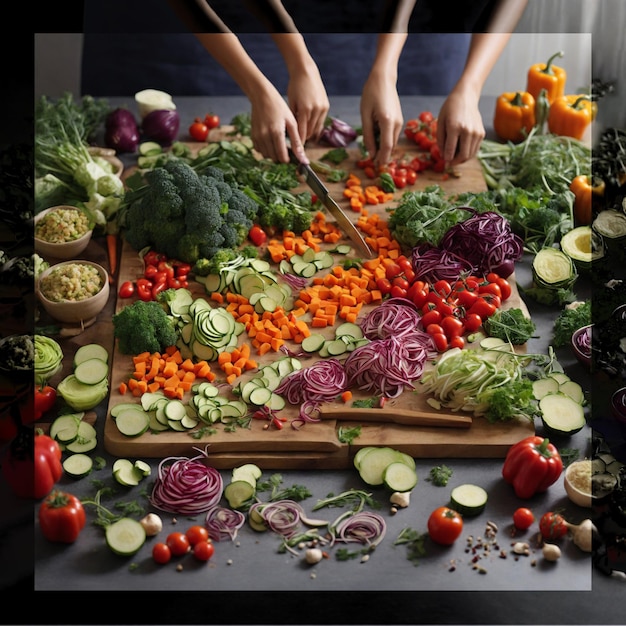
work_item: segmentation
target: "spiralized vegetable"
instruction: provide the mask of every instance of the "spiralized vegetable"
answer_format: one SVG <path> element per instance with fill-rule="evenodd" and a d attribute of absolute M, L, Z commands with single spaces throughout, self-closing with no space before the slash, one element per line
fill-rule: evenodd
<path fill-rule="evenodd" d="M 575 337 L 575 342 L 576 346 L 580 351 L 583 354 L 588 357 L 591 357 L 592 353 L 592 331 L 591 326 L 587 326 L 583 332 L 578 333 Z"/>
<path fill-rule="evenodd" d="M 296 428 L 306 422 L 319 421 L 314 413 L 321 403 L 333 400 L 346 389 L 347 379 L 346 373 L 340 361 L 334 358 L 330 358 L 318 361 L 306 368 L 294 371 L 284 378 L 275 390 L 277 394 L 282 396 L 291 404 L 300 406 L 299 416 L 292 423 L 292 427 Z"/>
<path fill-rule="evenodd" d="M 349 388 L 355 386 L 362 390 L 389 398 L 396 398 L 407 388 L 412 388 L 412 382 L 419 379 L 423 374 L 424 366 L 429 357 L 435 353 L 435 347 L 431 336 L 420 330 L 400 336 L 391 336 L 373 341 L 357 348 L 347 357 L 344 366 Z"/>
<path fill-rule="evenodd" d="M 150 499 L 151 504 L 158 509 L 172 513 L 184 515 L 193 515 L 208 511 L 220 502 L 223 490 L 223 480 L 219 472 L 206 464 L 207 453 L 203 453 L 193 458 L 181 457 L 167 457 L 160 462 L 156 479 Z"/>
<path fill-rule="evenodd" d="M 380 543 L 383 539 L 386 533 L 386 523 L 383 517 L 379 513 L 365 511 L 355 512 L 348 511 L 342 515 L 328 528 L 331 535 L 331 546 L 338 542 L 349 543 L 360 543 L 372 547 Z"/>
<path fill-rule="evenodd" d="M 240 528 L 245 524 L 246 518 L 244 514 L 240 511 L 220 506 L 215 506 L 207 512 L 205 520 L 205 525 L 209 532 L 210 538 L 215 541 L 229 540 L 233 541 L 236 537 Z"/>
<path fill-rule="evenodd" d="M 443 237 L 440 243 L 440 248 L 454 253 L 470 263 L 474 272 L 485 274 L 493 271 L 506 278 L 513 272 L 514 262 L 521 258 L 523 251 L 523 242 L 521 238 L 512 232 L 509 221 L 500 214 L 490 211 L 479 213 L 468 207 L 461 207 L 473 213 L 471 217 L 452 226 Z"/>
<path fill-rule="evenodd" d="M 417 330 L 421 315 L 417 308 L 411 301 L 404 298 L 390 298 L 368 313 L 361 322 L 360 326 L 365 337 L 371 340 L 376 339 L 383 339 L 390 336 L 400 337 L 412 333 Z"/>
<path fill-rule="evenodd" d="M 417 245 L 413 250 L 411 259 L 416 279 L 426 281 L 433 284 L 439 280 L 446 280 L 452 282 L 458 280 L 461 274 L 472 271 L 472 264 L 450 251 L 433 245 L 428 243 Z"/>

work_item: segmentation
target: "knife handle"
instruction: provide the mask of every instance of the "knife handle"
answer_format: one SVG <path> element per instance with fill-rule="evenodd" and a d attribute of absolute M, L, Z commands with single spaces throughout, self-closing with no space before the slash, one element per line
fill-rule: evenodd
<path fill-rule="evenodd" d="M 354 421 L 381 422 L 391 422 L 404 425 L 461 428 L 469 428 L 472 424 L 471 416 L 434 413 L 401 409 L 350 408 L 327 406 L 322 406 L 318 412 L 321 419 L 334 419 Z"/>

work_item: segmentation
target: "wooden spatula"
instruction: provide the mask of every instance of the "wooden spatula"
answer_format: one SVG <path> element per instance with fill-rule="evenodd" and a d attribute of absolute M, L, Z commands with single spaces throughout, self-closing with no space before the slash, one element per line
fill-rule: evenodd
<path fill-rule="evenodd" d="M 319 418 L 324 419 L 332 419 L 348 421 L 389 422 L 405 425 L 456 428 L 469 428 L 472 424 L 472 416 L 434 413 L 393 408 L 348 408 L 339 406 L 323 405 L 319 410 Z"/>

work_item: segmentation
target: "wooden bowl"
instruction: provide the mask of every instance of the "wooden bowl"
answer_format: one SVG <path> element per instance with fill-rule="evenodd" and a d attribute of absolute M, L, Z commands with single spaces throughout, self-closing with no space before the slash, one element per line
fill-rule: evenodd
<path fill-rule="evenodd" d="M 34 248 L 37 253 L 47 259 L 69 260 L 78 258 L 88 245 L 92 237 L 93 232 L 91 228 L 78 238 L 66 240 L 65 242 L 53 243 L 40 238 L 36 234 L 38 224 L 52 213 L 60 211 L 65 209 L 75 211 L 81 211 L 77 208 L 69 205 L 61 205 L 51 207 L 40 212 L 34 218 L 35 231 L 34 240 Z"/>
<path fill-rule="evenodd" d="M 107 303 L 110 291 L 107 271 L 101 266 L 93 262 L 85 260 L 77 260 L 75 261 L 66 261 L 53 265 L 42 272 L 39 276 L 37 282 L 37 295 L 42 306 L 52 318 L 60 322 L 74 324 L 78 323 L 84 324 L 92 320 L 100 313 Z M 96 268 L 100 279 L 100 290 L 93 295 L 80 299 L 56 299 L 45 295 L 47 278 L 57 270 L 65 270 L 65 266 L 71 265 L 91 266 Z"/>

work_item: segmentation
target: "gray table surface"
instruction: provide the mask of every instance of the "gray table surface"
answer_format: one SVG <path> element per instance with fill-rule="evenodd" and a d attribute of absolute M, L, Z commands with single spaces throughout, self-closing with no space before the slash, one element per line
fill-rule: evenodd
<path fill-rule="evenodd" d="M 412 495 L 410 507 L 390 516 L 386 492 L 374 490 L 387 524 L 386 538 L 367 562 L 327 559 L 312 568 L 290 554 L 278 554 L 279 539 L 270 533 L 258 534 L 245 525 L 234 542 L 219 542 L 209 564 L 195 564 L 191 556 L 183 559 L 184 569 L 176 572 L 175 559 L 166 566 L 155 565 L 150 556 L 152 539 L 131 559 L 117 557 L 106 547 L 101 529 L 89 523 L 76 543 L 67 547 L 48 543 L 31 524 L 33 505 L 16 502 L 1 514 L 3 526 L 16 539 L 0 543 L 0 551 L 16 564 L 13 571 L 0 574 L 5 583 L 34 571 L 32 611 L 39 617 L 44 602 L 50 609 L 49 623 L 327 623 L 538 624 L 624 624 L 624 583 L 593 570 L 590 558 L 568 541 L 562 542 L 563 556 L 556 565 L 545 562 L 536 548 L 531 557 L 514 558 L 510 545 L 516 540 L 532 540 L 532 532 L 512 536 L 511 514 L 520 505 L 529 506 L 537 516 L 548 510 L 561 510 L 572 523 L 584 519 L 589 513 L 568 501 L 561 481 L 525 503 L 517 499 L 501 478 L 502 459 L 445 459 L 454 472 L 448 487 L 436 487 L 426 480 L 429 469 L 443 460 L 416 459 L 419 482 Z M 482 485 L 489 493 L 488 509 L 478 517 L 466 519 L 462 538 L 449 549 L 428 544 L 427 553 L 416 566 L 407 559 L 406 548 L 393 542 L 405 526 L 424 532 L 429 512 L 447 502 L 451 487 L 468 482 Z M 302 504 L 307 509 L 325 495 L 363 486 L 354 470 L 312 471 L 281 471 L 285 485 L 305 484 L 314 495 Z M 214 111 L 227 123 L 233 115 L 250 109 L 245 98 L 176 98 L 181 117 L 181 137 L 195 116 Z M 501 559 L 496 551 L 480 560 L 487 573 L 480 573 L 471 566 L 472 555 L 466 548 L 467 536 L 483 537 L 487 520 L 497 523 L 499 546 L 510 554 Z M 527 301 L 539 337 L 529 342 L 529 351 L 545 353 L 550 342 L 555 310 Z M 78 482 L 63 477 L 59 485 L 84 498 L 94 496 L 93 477 L 111 484 L 111 458 L 100 444 L 94 454 L 107 458 L 107 467 Z M 566 347 L 557 351 L 558 358 L 569 375 L 591 393 L 591 379 Z M 359 126 L 358 98 L 331 98 L 330 114 Z M 413 97 L 402 100 L 405 120 L 424 110 L 438 111 L 443 99 Z M 591 429 L 584 430 L 572 438 L 555 444 L 579 449 L 581 456 L 588 455 Z M 515 268 L 518 282 L 523 288 L 532 281 L 528 257 Z M 34 542 L 33 563 L 19 558 L 21 542 Z M 481 104 L 485 125 L 490 126 L 494 99 L 485 99 Z M 145 501 L 145 484 L 124 494 L 122 499 Z M 583 276 L 576 287 L 581 299 L 590 296 L 591 286 Z M 343 510 L 323 509 L 315 514 L 331 521 Z M 98 407 L 98 428 L 102 431 L 106 413 L 106 402 Z M 163 514 L 165 534 L 174 528 L 171 515 Z M 192 521 L 179 516 L 178 530 L 189 526 Z M 111 98 L 111 104 L 126 103 L 133 110 L 133 101 Z M 147 459 L 156 471 L 157 459 Z"/>

